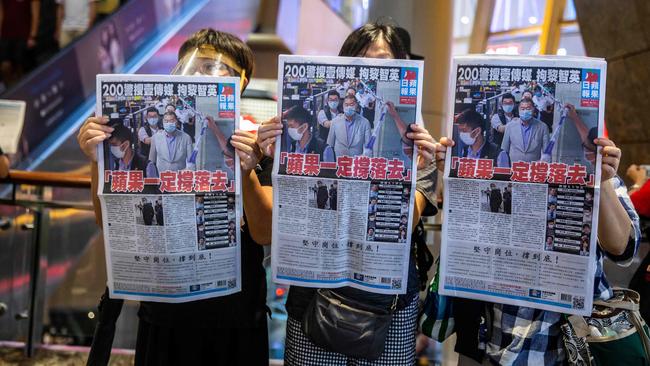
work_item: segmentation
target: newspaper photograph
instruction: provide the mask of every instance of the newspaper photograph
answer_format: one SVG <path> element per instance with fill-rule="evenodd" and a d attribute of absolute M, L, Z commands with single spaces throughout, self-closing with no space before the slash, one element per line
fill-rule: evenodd
<path fill-rule="evenodd" d="M 184 302 L 226 295 L 241 291 L 240 254 L 240 220 L 242 209 L 239 160 L 229 141 L 239 123 L 239 79 L 230 77 L 134 75 L 98 75 L 96 114 L 110 117 L 108 125 L 114 129 L 110 137 L 98 146 L 99 187 L 98 194 L 101 203 L 109 289 L 111 298 L 163 302 Z"/>
<path fill-rule="evenodd" d="M 454 58 L 451 106 L 454 117 L 447 122 L 447 132 L 456 143 L 447 155 L 444 180 L 444 216 L 440 268 L 440 294 L 588 316 L 591 312 L 594 281 L 600 177 L 600 155 L 592 141 L 603 133 L 606 63 L 603 59 L 556 57 L 463 56 Z"/>
<path fill-rule="evenodd" d="M 278 283 L 321 288 L 349 286 L 368 291 L 385 294 L 405 294 L 410 250 L 417 152 L 411 140 L 405 137 L 411 123 L 420 123 L 423 63 L 419 61 L 337 57 L 290 56 L 281 55 L 279 59 L 279 98 L 278 109 L 284 128 L 276 143 L 273 180 L 274 191 L 272 258 L 273 279 Z"/>

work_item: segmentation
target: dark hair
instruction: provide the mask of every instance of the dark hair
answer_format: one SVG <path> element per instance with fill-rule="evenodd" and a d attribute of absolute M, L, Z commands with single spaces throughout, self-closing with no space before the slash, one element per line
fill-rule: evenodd
<path fill-rule="evenodd" d="M 355 104 L 357 101 L 356 97 L 355 97 L 351 95 L 346 95 L 343 100 L 344 100 L 345 103 L 345 100 L 351 99 L 355 101 Z"/>
<path fill-rule="evenodd" d="M 158 116 L 159 114 L 158 110 L 154 107 L 149 107 L 151 108 L 148 108 L 146 112 L 147 114 L 151 112 L 155 112 Z"/>
<path fill-rule="evenodd" d="M 340 96 L 338 92 L 338 91 L 335 90 L 331 90 L 327 93 L 327 97 L 334 95 L 338 97 L 336 98 L 340 98 Z"/>
<path fill-rule="evenodd" d="M 457 122 L 459 124 L 466 124 L 474 130 L 476 128 L 481 128 L 481 131 L 484 131 L 485 125 L 483 118 L 480 114 L 473 109 L 467 109 L 461 113 L 458 117 Z"/>
<path fill-rule="evenodd" d="M 119 141 L 119 143 L 121 143 L 125 141 L 129 141 L 129 143 L 132 143 L 134 138 L 132 133 L 129 128 L 128 128 L 121 124 L 113 125 L 114 129 L 114 130 L 111 134 L 111 135 L 110 139 L 115 139 Z"/>
<path fill-rule="evenodd" d="M 533 100 L 529 98 L 525 97 L 520 100 L 519 105 L 521 105 L 523 103 L 530 103 L 534 108 L 535 106 Z"/>
<path fill-rule="evenodd" d="M 301 124 L 308 123 L 309 121 L 309 112 L 306 110 L 301 106 L 298 105 L 291 108 L 287 111 L 286 120 L 294 120 L 299 123 Z"/>
<path fill-rule="evenodd" d="M 540 85 L 536 85 L 534 88 L 534 91 L 537 91 L 535 92 L 540 91 L 541 93 L 542 89 Z"/>
<path fill-rule="evenodd" d="M 252 51 L 249 46 L 236 36 L 226 32 L 218 31 L 210 28 L 206 28 L 198 31 L 191 35 L 180 47 L 178 55 L 179 60 L 189 51 L 197 47 L 204 45 L 209 45 L 231 57 L 246 73 L 246 78 L 250 81 L 252 77 L 254 69 L 254 56 Z M 244 89 L 247 87 L 244 84 Z"/>
<path fill-rule="evenodd" d="M 502 103 L 504 99 L 511 99 L 514 103 L 515 99 L 515 96 L 510 93 L 505 93 L 502 97 Z"/>
<path fill-rule="evenodd" d="M 370 46 L 374 42 L 381 38 L 385 41 L 392 52 L 395 59 L 408 59 L 408 55 L 401 38 L 395 26 L 389 24 L 375 23 L 368 23 L 350 33 L 344 42 L 339 52 L 339 56 L 348 56 L 352 57 L 363 56 Z"/>
<path fill-rule="evenodd" d="M 176 121 L 178 120 L 178 119 L 175 113 L 173 112 L 166 112 L 165 114 L 164 112 L 163 119 L 165 115 L 166 116 L 173 116 Z"/>

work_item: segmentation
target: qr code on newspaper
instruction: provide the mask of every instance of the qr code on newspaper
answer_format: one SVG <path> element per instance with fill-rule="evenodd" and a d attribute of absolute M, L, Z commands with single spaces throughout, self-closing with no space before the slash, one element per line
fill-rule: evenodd
<path fill-rule="evenodd" d="M 575 296 L 573 299 L 573 308 L 576 309 L 584 309 L 584 297 L 580 296 Z"/>
<path fill-rule="evenodd" d="M 400 279 L 393 279 L 391 284 L 393 289 L 398 289 L 402 287 L 402 280 Z"/>

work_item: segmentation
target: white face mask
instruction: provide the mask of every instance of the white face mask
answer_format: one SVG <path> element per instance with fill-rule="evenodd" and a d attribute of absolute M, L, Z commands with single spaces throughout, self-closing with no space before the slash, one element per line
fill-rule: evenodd
<path fill-rule="evenodd" d="M 158 118 L 147 118 L 147 122 L 148 122 L 150 126 L 156 126 L 158 122 Z"/>
<path fill-rule="evenodd" d="M 462 142 L 466 145 L 472 145 L 475 143 L 476 139 L 476 138 L 471 136 L 473 132 L 474 131 L 469 131 L 471 132 L 460 132 L 459 135 Z"/>
<path fill-rule="evenodd" d="M 331 110 L 336 110 L 338 106 L 339 102 L 337 101 L 328 101 L 328 105 Z"/>
<path fill-rule="evenodd" d="M 300 128 L 288 128 L 288 133 L 291 138 L 296 141 L 299 141 L 303 137 L 304 131 L 303 132 L 299 132 L 298 129 Z"/>
<path fill-rule="evenodd" d="M 124 157 L 125 153 L 125 152 L 121 150 L 120 146 L 115 146 L 111 145 L 110 148 L 111 153 L 118 159 L 122 159 Z"/>

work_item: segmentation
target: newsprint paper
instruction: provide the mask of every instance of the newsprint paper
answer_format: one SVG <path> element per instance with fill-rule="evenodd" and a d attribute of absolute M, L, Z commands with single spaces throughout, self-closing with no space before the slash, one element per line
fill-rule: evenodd
<path fill-rule="evenodd" d="M 228 141 L 239 123 L 239 79 L 231 78 L 136 75 L 98 75 L 96 114 L 110 117 L 109 125 L 115 129 L 110 137 L 98 146 L 99 187 L 97 192 L 101 202 L 109 288 L 111 298 L 164 302 L 184 302 L 227 295 L 241 290 L 240 255 L 240 236 L 241 198 L 239 161 Z"/>
<path fill-rule="evenodd" d="M 455 115 L 447 124 L 447 132 L 456 143 L 447 156 L 444 184 L 444 218 L 440 267 L 440 294 L 536 308 L 565 313 L 586 315 L 591 313 L 594 282 L 601 157 L 592 141 L 603 133 L 606 62 L 590 58 L 469 56 L 454 58 L 451 109 Z"/>
<path fill-rule="evenodd" d="M 419 122 L 421 107 L 423 64 L 419 61 L 332 57 L 281 56 L 279 60 L 279 110 L 285 130 L 276 143 L 273 180 L 274 192 L 272 262 L 273 279 L 278 283 L 321 288 L 349 286 L 376 293 L 397 294 L 406 292 L 416 171 L 416 150 L 405 136 L 411 123 Z"/>

